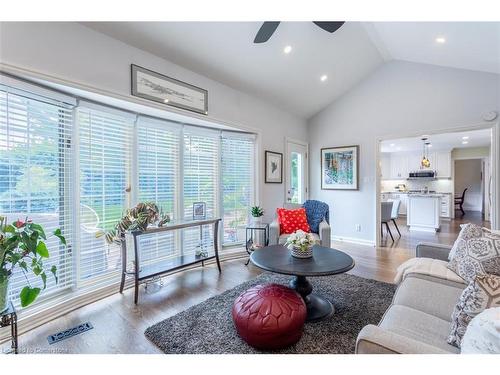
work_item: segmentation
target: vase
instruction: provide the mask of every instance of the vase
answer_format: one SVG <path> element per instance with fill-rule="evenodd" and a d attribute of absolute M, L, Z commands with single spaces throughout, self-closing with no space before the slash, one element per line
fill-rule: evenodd
<path fill-rule="evenodd" d="M 306 250 L 302 250 L 300 247 L 290 246 L 291 254 L 293 257 L 305 259 L 306 258 L 311 258 L 313 255 L 313 247 L 312 245 L 308 247 L 307 246 Z"/>
<path fill-rule="evenodd" d="M 251 224 L 256 225 L 260 225 L 261 223 L 261 217 L 252 217 L 252 219 Z"/>
<path fill-rule="evenodd" d="M 4 311 L 9 307 L 8 303 L 9 303 L 8 299 L 9 281 L 9 277 L 3 277 L 0 281 L 0 312 Z"/>

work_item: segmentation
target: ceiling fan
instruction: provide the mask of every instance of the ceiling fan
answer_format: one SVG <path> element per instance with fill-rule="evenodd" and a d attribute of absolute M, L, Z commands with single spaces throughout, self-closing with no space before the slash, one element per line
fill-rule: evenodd
<path fill-rule="evenodd" d="M 255 40 L 254 38 L 254 43 L 263 43 L 268 41 L 276 30 L 280 23 L 279 21 L 268 21 L 263 23 L 256 35 Z M 339 29 L 345 22 L 341 21 L 313 21 L 314 24 L 327 32 L 332 33 Z"/>

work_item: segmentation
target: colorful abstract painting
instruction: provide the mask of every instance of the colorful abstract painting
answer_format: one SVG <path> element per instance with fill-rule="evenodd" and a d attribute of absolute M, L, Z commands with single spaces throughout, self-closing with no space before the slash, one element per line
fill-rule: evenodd
<path fill-rule="evenodd" d="M 333 189 L 354 190 L 358 190 L 358 154 L 359 146 L 345 146 L 347 147 L 323 148 L 321 152 L 322 189 Z"/>

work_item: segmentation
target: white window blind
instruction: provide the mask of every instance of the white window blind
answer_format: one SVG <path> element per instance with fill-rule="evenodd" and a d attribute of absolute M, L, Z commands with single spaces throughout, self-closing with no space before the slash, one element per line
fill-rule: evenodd
<path fill-rule="evenodd" d="M 255 156 L 254 147 L 254 137 L 252 136 L 235 133 L 224 132 L 222 136 L 222 160 L 221 164 L 222 172 L 222 182 L 221 187 L 222 191 L 223 211 L 223 244 L 234 244 L 243 242 L 245 238 L 245 233 L 244 228 L 248 221 L 250 208 L 254 200 L 254 162 Z"/>
<path fill-rule="evenodd" d="M 139 118 L 137 125 L 137 159 L 138 181 L 138 198 L 139 202 L 151 201 L 155 202 L 163 212 L 169 214 L 173 221 L 179 216 L 178 201 L 180 194 L 179 160 L 181 143 L 181 127 L 166 121 L 155 120 L 148 118 Z M 163 233 L 139 237 L 139 245 L 141 264 L 163 260 L 168 257 L 174 256 L 179 246 L 175 246 L 179 236 L 173 230 Z"/>
<path fill-rule="evenodd" d="M 54 264 L 58 270 L 58 285 L 50 274 L 47 280 L 47 288 L 41 295 L 39 301 L 72 285 L 73 279 L 72 256 L 72 211 L 69 203 L 72 198 L 69 183 L 71 179 L 71 150 L 72 110 L 71 106 L 55 100 L 5 86 L 0 84 L 0 215 L 7 216 L 9 223 L 19 218 L 23 220 L 27 217 L 42 225 L 49 236 L 46 244 L 51 255 L 44 263 L 48 270 Z M 18 268 L 11 278 L 10 296 L 15 304 L 19 304 L 18 295 L 27 282 L 22 270 Z M 56 228 L 60 228 L 68 243 L 67 247 L 60 246 L 58 239 L 50 235 Z M 32 285 L 41 285 L 39 278 L 28 273 L 26 276 Z"/>
<path fill-rule="evenodd" d="M 129 207 L 130 175 L 130 153 L 132 141 L 134 122 L 134 118 L 126 114 L 121 116 L 119 112 L 80 107 L 77 116 L 79 131 L 80 214 L 78 276 L 78 281 L 83 284 L 98 283 L 107 276 L 112 277 L 117 275 L 116 271 L 120 269 L 120 247 L 116 244 L 108 244 L 103 237 L 96 238 L 96 232 L 112 230 L 122 216 L 125 209 Z"/>
<path fill-rule="evenodd" d="M 206 205 L 206 216 L 210 218 L 219 215 L 218 203 L 219 181 L 220 147 L 220 133 L 218 132 L 189 127 L 184 127 L 184 141 L 183 164 L 183 191 L 184 219 L 191 220 L 193 217 L 193 203 L 198 202 L 204 202 Z M 183 234 L 183 247 L 185 252 L 194 251 L 198 246 L 205 245 L 209 246 L 210 244 L 206 242 L 208 238 L 212 238 L 213 235 L 211 227 L 205 227 L 201 233 L 198 228 L 190 229 L 186 229 Z"/>

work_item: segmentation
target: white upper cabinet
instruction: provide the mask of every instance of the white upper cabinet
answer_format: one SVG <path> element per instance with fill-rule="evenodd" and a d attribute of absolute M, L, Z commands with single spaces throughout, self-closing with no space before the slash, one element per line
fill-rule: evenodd
<path fill-rule="evenodd" d="M 408 155 L 405 153 L 391 153 L 390 168 L 391 166 L 391 179 L 406 179 L 408 176 Z"/>
<path fill-rule="evenodd" d="M 412 152 L 410 153 L 408 153 L 408 172 L 416 171 L 421 169 L 420 166 L 422 157 L 420 153 Z"/>
<path fill-rule="evenodd" d="M 389 179 L 394 180 L 400 180 L 408 178 L 409 172 L 421 170 L 422 152 L 395 152 L 393 153 L 381 153 L 380 159 L 381 173 L 381 178 L 385 180 Z M 429 169 L 436 171 L 436 178 L 451 178 L 451 151 L 437 151 L 435 152 L 429 152 L 428 157 L 431 165 Z"/>
<path fill-rule="evenodd" d="M 439 151 L 435 153 L 434 168 L 432 168 L 436 170 L 436 177 L 441 178 L 451 178 L 451 152 L 447 151 Z M 433 165 L 431 160 L 431 166 Z"/>
<path fill-rule="evenodd" d="M 390 154 L 386 153 L 382 153 L 381 152 L 380 157 L 381 178 L 381 179 L 386 180 L 391 178 L 391 166 L 390 162 L 391 162 Z"/>

